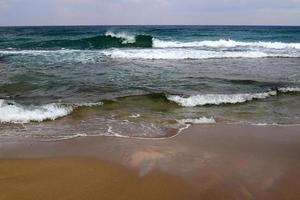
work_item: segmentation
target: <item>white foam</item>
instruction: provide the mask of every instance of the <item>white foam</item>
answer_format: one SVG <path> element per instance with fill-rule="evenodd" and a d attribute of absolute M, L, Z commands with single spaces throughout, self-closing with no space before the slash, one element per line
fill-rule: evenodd
<path fill-rule="evenodd" d="M 53 103 L 51 104 L 47 104 L 39 106 L 24 106 L 17 104 L 14 102 L 9 102 L 5 100 L 1 99 L 0 100 L 0 122 L 3 123 L 27 123 L 33 121 L 40 122 L 46 120 L 54 120 L 56 119 L 67 115 L 73 111 L 73 108 L 70 106 L 61 105 Z"/>
<path fill-rule="evenodd" d="M 258 47 L 270 49 L 300 49 L 300 43 L 293 43 L 273 42 L 261 42 L 263 41 L 255 42 L 245 42 L 230 40 L 226 40 L 222 39 L 213 41 L 206 40 L 208 41 L 197 41 L 189 42 L 169 41 L 164 41 L 157 39 L 153 39 L 153 47 L 160 48 L 172 48 L 193 47 L 203 47 L 218 48 L 225 47 L 223 48 L 244 47 Z"/>
<path fill-rule="evenodd" d="M 183 97 L 176 95 L 172 95 L 167 97 L 169 100 L 175 102 L 180 105 L 186 107 L 202 106 L 207 105 L 233 104 L 240 103 L 241 103 L 249 101 L 256 99 L 262 99 L 277 95 L 277 91 L 271 91 L 263 93 L 237 94 L 201 94 L 188 97 Z"/>
<path fill-rule="evenodd" d="M 212 117 L 206 118 L 208 117 L 200 117 L 202 118 L 190 119 L 185 119 L 177 120 L 178 123 L 183 124 L 211 124 L 216 123 L 215 119 Z"/>
<path fill-rule="evenodd" d="M 58 50 L 0 50 L 0 54 L 7 55 L 16 55 L 14 54 L 21 55 L 27 55 L 29 54 L 35 56 L 49 54 L 64 54 L 77 52 L 81 52 L 82 50 L 63 49 L 62 49 Z"/>
<path fill-rule="evenodd" d="M 116 33 L 109 31 L 108 31 L 104 34 L 107 36 L 116 37 L 114 38 L 119 38 L 123 39 L 123 42 L 121 43 L 126 44 L 131 43 L 135 43 L 136 41 L 135 35 L 131 35 L 127 33 L 124 32 Z"/>
<path fill-rule="evenodd" d="M 109 56 L 113 58 L 134 59 L 197 59 L 220 58 L 253 58 L 274 57 L 294 57 L 294 55 L 284 54 L 273 54 L 257 51 L 232 52 L 228 51 L 211 51 L 192 49 L 113 49 L 111 50 L 102 51 L 104 55 Z"/>
<path fill-rule="evenodd" d="M 293 92 L 300 92 L 300 88 L 296 87 L 281 87 L 283 88 L 278 88 L 279 91 L 284 93 Z"/>
<path fill-rule="evenodd" d="M 300 124 L 295 123 L 293 124 L 289 124 L 273 123 L 266 123 L 260 122 L 262 123 L 246 123 L 248 124 L 256 126 L 271 126 L 286 127 L 296 127 L 300 126 Z"/>
<path fill-rule="evenodd" d="M 38 58 L 37 62 L 43 59 L 43 62 L 75 62 L 87 64 L 100 62 L 103 56 L 108 56 L 112 58 L 133 59 L 166 59 L 171 60 L 178 59 L 176 60 L 189 59 L 199 59 L 222 58 L 253 58 L 276 57 L 288 57 L 292 58 L 296 57 L 300 57 L 300 52 L 296 52 L 280 51 L 282 52 L 274 51 L 251 50 L 239 51 L 223 51 L 205 50 L 189 48 L 160 48 L 158 49 L 154 48 L 150 49 L 119 49 L 97 50 L 29 50 L 22 50 L 18 51 L 12 50 L 0 50 L 0 55 L 28 55 L 31 57 L 24 57 L 21 61 L 25 60 L 30 62 L 35 61 L 34 58 Z"/>
<path fill-rule="evenodd" d="M 0 50 L 0 55 L 10 55 L 27 56 L 25 57 L 20 58 L 16 59 L 19 60 L 23 62 L 29 61 L 30 62 L 40 62 L 42 61 L 43 63 L 48 62 L 59 62 L 57 63 L 64 62 L 75 62 L 87 64 L 92 63 L 97 63 L 103 55 L 101 51 L 95 50 L 79 50 L 65 49 L 62 49 L 58 50 Z"/>
<path fill-rule="evenodd" d="M 105 103 L 101 102 L 95 102 L 93 103 L 78 103 L 73 105 L 76 107 L 90 107 L 97 106 L 101 106 Z"/>
<path fill-rule="evenodd" d="M 131 118 L 139 118 L 141 115 L 137 113 L 135 113 L 129 116 Z"/>

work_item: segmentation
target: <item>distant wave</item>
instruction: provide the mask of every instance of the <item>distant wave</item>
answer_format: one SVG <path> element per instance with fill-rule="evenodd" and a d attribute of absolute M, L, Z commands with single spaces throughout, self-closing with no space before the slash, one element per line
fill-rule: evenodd
<path fill-rule="evenodd" d="M 30 55 L 37 56 L 42 55 L 59 54 L 67 54 L 81 52 L 89 52 L 87 51 L 77 50 L 73 49 L 69 49 L 51 50 L 15 50 L 11 49 L 13 50 L 0 50 L 0 55 Z"/>
<path fill-rule="evenodd" d="M 235 52 L 215 51 L 211 51 L 192 49 L 114 49 L 98 51 L 94 50 L 83 50 L 65 49 L 60 50 L 0 50 L 0 55 L 22 55 L 43 56 L 51 58 L 51 60 L 56 59 L 80 61 L 84 61 L 93 60 L 102 56 L 108 56 L 113 58 L 136 59 L 194 59 L 217 58 L 237 58 L 241 57 L 248 58 L 275 57 L 295 57 L 295 55 L 281 54 L 269 54 L 262 52 L 257 51 Z"/>
<path fill-rule="evenodd" d="M 9 42 L 0 48 L 27 49 L 42 49 L 46 50 L 53 49 L 60 49 L 64 48 L 69 49 L 98 49 L 121 48 L 194 48 L 210 48 L 217 49 L 224 48 L 231 49 L 237 47 L 249 49 L 255 48 L 277 50 L 300 50 L 300 43 L 288 43 L 277 41 L 272 42 L 268 41 L 239 41 L 230 39 L 208 40 L 195 39 L 194 41 L 162 40 L 164 39 L 157 38 L 148 34 L 124 32 L 117 32 L 109 30 L 104 33 L 92 36 L 83 36 L 75 38 L 73 37 L 68 38 L 63 35 L 63 38 L 57 37 L 54 39 L 50 37 L 42 40 L 29 41 L 25 40 L 17 43 Z"/>
<path fill-rule="evenodd" d="M 75 63 L 92 64 L 101 62 L 101 57 L 102 59 L 103 55 L 100 51 L 94 50 L 83 50 L 65 49 L 62 49 L 58 50 L 0 50 L 0 56 L 7 57 L 9 58 L 7 59 L 12 59 L 17 62 L 26 63 L 43 62 L 44 64 L 49 63 Z"/>
<path fill-rule="evenodd" d="M 300 56 L 300 54 L 276 53 L 270 53 L 259 51 L 215 51 L 201 50 L 189 48 L 171 48 L 169 49 L 115 49 L 103 51 L 103 55 L 104 54 L 113 58 L 134 59 L 198 59 L 221 58 L 256 58 L 277 57 L 295 57 Z"/>
<path fill-rule="evenodd" d="M 104 34 L 91 37 L 85 37 L 77 39 L 57 39 L 27 42 L 25 42 L 18 44 L 14 44 L 5 48 L 22 49 L 32 49 L 41 50 L 60 49 L 64 48 L 69 49 L 94 49 L 117 48 L 134 48 L 138 47 L 151 48 L 152 46 L 152 37 L 148 35 L 131 35 L 127 33 L 119 33 L 107 32 Z"/>
<path fill-rule="evenodd" d="M 53 120 L 69 115 L 74 109 L 79 107 L 94 106 L 102 105 L 102 102 L 96 103 L 86 103 L 67 105 L 59 104 L 55 103 L 40 105 L 39 106 L 35 105 L 29 105 L 27 106 L 19 104 L 13 101 L 8 101 L 0 98 L 0 123 L 22 123 L 37 122 L 41 122 L 47 120 Z"/>
<path fill-rule="evenodd" d="M 262 41 L 258 42 L 248 42 L 222 39 L 218 40 L 190 41 L 192 42 L 162 40 L 149 35 L 120 32 L 107 31 L 106 33 L 97 36 L 84 38 L 74 39 L 50 40 L 26 43 L 26 42 L 14 47 L 0 50 L 0 55 L 22 55 L 45 56 L 45 61 L 66 62 L 95 63 L 100 62 L 103 56 L 108 56 L 112 58 L 131 59 L 179 59 L 199 59 L 222 58 L 267 58 L 271 57 L 290 58 L 300 58 L 300 43 L 266 42 Z"/>
<path fill-rule="evenodd" d="M 193 47 L 203 47 L 218 48 L 222 47 L 226 48 L 241 47 L 258 47 L 270 49 L 284 49 L 288 48 L 293 49 L 300 49 L 300 43 L 292 43 L 272 42 L 261 42 L 263 41 L 257 42 L 246 42 L 231 40 L 226 40 L 222 39 L 213 41 L 213 40 L 187 42 L 177 41 L 165 41 L 153 38 L 153 47 L 158 48 L 172 48 Z"/>
<path fill-rule="evenodd" d="M 202 50 L 189 48 L 151 49 L 144 49 L 119 49 L 97 50 L 76 50 L 72 49 L 52 50 L 0 50 L 0 56 L 17 56 L 15 61 L 28 62 L 35 62 L 33 61 L 48 63 L 48 62 L 53 63 L 53 62 L 58 63 L 70 62 L 77 63 L 92 64 L 101 62 L 104 57 L 109 57 L 115 59 L 138 59 L 165 60 L 201 59 L 226 58 L 291 58 L 295 58 L 300 57 L 300 52 L 296 53 L 281 52 L 271 53 L 273 52 L 253 51 L 224 51 Z"/>
<path fill-rule="evenodd" d="M 115 38 L 119 38 L 121 39 L 123 44 L 126 44 L 131 43 L 131 44 L 136 42 L 136 35 L 133 35 L 125 32 L 115 33 L 111 31 L 107 31 L 105 34 L 105 36 L 110 36 Z"/>

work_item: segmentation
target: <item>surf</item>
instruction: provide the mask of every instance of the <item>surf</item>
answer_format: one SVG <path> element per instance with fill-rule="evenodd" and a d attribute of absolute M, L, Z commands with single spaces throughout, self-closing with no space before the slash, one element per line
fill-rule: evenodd
<path fill-rule="evenodd" d="M 55 120 L 66 116 L 72 113 L 76 109 L 80 107 L 85 107 L 100 106 L 104 104 L 102 102 L 90 103 L 67 104 L 52 103 L 40 105 L 24 105 L 14 102 L 16 101 L 12 101 L 0 99 L 0 123 L 8 123 L 23 124 L 31 122 L 42 122 L 48 120 Z"/>
<path fill-rule="evenodd" d="M 220 48 L 224 48 L 245 47 L 257 47 L 269 49 L 296 49 L 300 50 L 300 43 L 291 43 L 275 42 L 271 42 L 259 41 L 255 42 L 237 41 L 229 39 L 210 40 L 196 41 L 187 42 L 181 41 L 166 41 L 154 38 L 153 39 L 153 47 L 158 48 L 174 48 L 195 47 L 201 47 Z"/>
<path fill-rule="evenodd" d="M 106 33 L 89 37 L 80 37 L 76 39 L 68 38 L 60 39 L 54 38 L 52 39 L 48 38 L 43 40 L 31 41 L 26 41 L 19 43 L 7 43 L 9 44 L 4 46 L 0 44 L 0 49 L 20 49 L 35 50 L 64 49 L 62 48 L 69 49 L 94 49 L 117 48 L 134 48 L 138 47 L 151 48 L 152 46 L 152 36 L 144 34 L 139 34 L 133 35 L 126 33 L 116 33 L 108 31 Z"/>
<path fill-rule="evenodd" d="M 189 96 L 173 95 L 167 95 L 167 99 L 172 102 L 174 102 L 183 107 L 191 107 L 200 106 L 213 105 L 234 104 L 238 104 L 247 102 L 255 100 L 264 99 L 279 95 L 279 94 L 290 93 L 296 93 L 300 92 L 300 88 L 296 87 L 280 87 L 280 88 L 259 93 L 250 93 L 228 94 L 198 94 Z"/>
<path fill-rule="evenodd" d="M 159 60 L 173 60 L 196 59 L 202 59 L 223 58 L 280 58 L 278 57 L 287 58 L 291 58 L 300 57 L 300 53 L 293 54 L 286 52 L 266 52 L 258 50 L 234 51 L 226 51 L 206 50 L 190 48 L 164 48 L 160 49 L 118 49 L 104 50 L 102 53 L 106 56 L 116 59 L 118 58 L 125 59 L 136 59 Z"/>

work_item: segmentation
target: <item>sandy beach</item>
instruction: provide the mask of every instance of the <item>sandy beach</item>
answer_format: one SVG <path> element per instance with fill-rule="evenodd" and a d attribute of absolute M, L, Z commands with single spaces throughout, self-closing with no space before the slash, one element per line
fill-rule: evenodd
<path fill-rule="evenodd" d="M 114 199 L 262 199 L 295 200 L 300 198 L 299 170 L 300 164 L 300 138 L 298 126 L 261 126 L 227 125 L 217 124 L 219 125 L 194 125 L 177 136 L 171 139 L 150 140 L 109 137 L 80 137 L 68 140 L 45 142 L 24 141 L 0 143 L 0 199 Z"/>
<path fill-rule="evenodd" d="M 148 176 L 141 178 L 133 171 L 118 165 L 93 159 L 79 158 L 67 158 L 59 159 L 53 159 L 23 160 L 1 160 L 0 164 L 1 180 L 0 199 L 26 199 L 30 200 L 37 199 L 111 199 L 177 199 L 178 191 L 181 191 L 183 184 L 180 178 L 157 172 L 152 172 Z"/>

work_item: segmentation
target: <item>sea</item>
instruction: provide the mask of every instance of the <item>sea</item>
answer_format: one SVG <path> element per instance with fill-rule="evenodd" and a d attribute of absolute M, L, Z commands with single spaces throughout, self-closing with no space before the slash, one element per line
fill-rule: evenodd
<path fill-rule="evenodd" d="M 76 137 L 105 136 L 145 139 L 164 139 L 176 136 L 192 124 L 234 124 L 262 126 L 294 126 L 300 124 L 300 27 L 276 26 L 57 26 L 45 27 L 0 27 L 0 141 L 23 139 L 45 141 L 67 139 Z"/>

